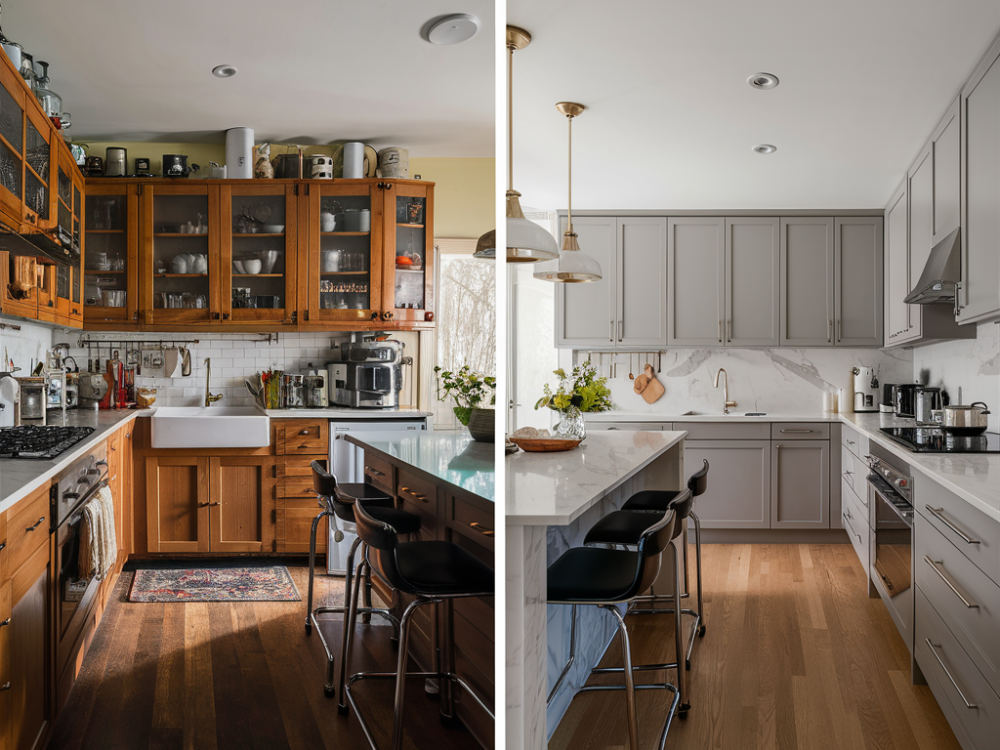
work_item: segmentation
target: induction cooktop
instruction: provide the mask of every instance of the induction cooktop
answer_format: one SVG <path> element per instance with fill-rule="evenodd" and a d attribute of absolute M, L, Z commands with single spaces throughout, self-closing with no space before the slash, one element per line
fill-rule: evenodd
<path fill-rule="evenodd" d="M 973 436 L 952 435 L 936 427 L 897 427 L 887 428 L 883 427 L 879 430 L 895 441 L 918 453 L 1000 453 L 1000 435 L 989 433 Z"/>

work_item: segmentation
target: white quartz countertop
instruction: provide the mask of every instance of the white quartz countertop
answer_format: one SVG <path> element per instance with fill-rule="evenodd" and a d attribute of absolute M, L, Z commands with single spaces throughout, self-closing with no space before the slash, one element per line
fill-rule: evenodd
<path fill-rule="evenodd" d="M 682 431 L 633 432 L 595 431 L 589 433 L 585 441 L 575 449 L 559 453 L 518 452 L 505 458 L 506 508 L 505 519 L 506 525 L 568 525 L 610 492 L 641 471 L 655 459 L 682 441 L 687 433 Z"/>
<path fill-rule="evenodd" d="M 361 409 L 329 407 L 328 408 L 300 409 L 272 409 L 264 411 L 268 416 L 274 418 L 321 418 L 351 420 L 361 420 L 374 419 L 392 420 L 404 418 L 430 418 L 433 413 L 412 409 L 385 410 L 377 409 Z"/>
<path fill-rule="evenodd" d="M 722 422 L 840 422 L 842 414 L 830 413 L 808 414 L 766 413 L 761 416 L 746 416 L 746 412 L 734 412 L 728 415 L 723 413 L 711 414 L 706 413 L 690 414 L 661 414 L 657 413 L 609 411 L 610 412 L 588 413 L 584 415 L 586 422 L 598 423 L 604 422 L 665 423 Z"/>
<path fill-rule="evenodd" d="M 52 411 L 47 415 L 47 424 L 61 426 L 87 426 L 95 428 L 94 432 L 52 461 L 13 459 L 0 459 L 0 512 L 6 511 L 64 469 L 67 465 L 90 452 L 93 448 L 126 423 L 142 416 L 149 416 L 152 412 L 148 410 L 93 410 L 75 409 L 64 412 Z M 25 424 L 36 424 L 32 421 Z"/>

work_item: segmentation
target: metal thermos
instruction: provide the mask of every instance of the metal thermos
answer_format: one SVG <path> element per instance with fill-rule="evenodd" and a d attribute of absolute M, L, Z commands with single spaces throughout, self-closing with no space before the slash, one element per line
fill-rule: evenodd
<path fill-rule="evenodd" d="M 915 390 L 915 417 L 918 425 L 932 425 L 937 424 L 933 417 L 933 412 L 942 408 L 942 396 L 940 388 L 919 386 Z"/>
<path fill-rule="evenodd" d="M 105 167 L 105 176 L 110 177 L 125 177 L 127 174 L 127 149 L 120 147 L 108 147 L 106 150 Z"/>

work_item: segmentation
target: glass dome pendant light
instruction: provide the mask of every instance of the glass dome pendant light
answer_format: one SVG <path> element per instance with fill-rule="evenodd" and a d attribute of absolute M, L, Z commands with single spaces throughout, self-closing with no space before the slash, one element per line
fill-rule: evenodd
<path fill-rule="evenodd" d="M 567 225 L 558 259 L 538 265 L 533 275 L 536 278 L 561 283 L 581 283 L 597 281 L 602 278 L 601 268 L 596 260 L 580 251 L 577 235 L 574 230 L 572 222 L 572 119 L 586 110 L 584 105 L 571 102 L 560 102 L 555 105 L 559 111 L 567 117 L 569 125 L 569 151 L 568 208 Z"/>

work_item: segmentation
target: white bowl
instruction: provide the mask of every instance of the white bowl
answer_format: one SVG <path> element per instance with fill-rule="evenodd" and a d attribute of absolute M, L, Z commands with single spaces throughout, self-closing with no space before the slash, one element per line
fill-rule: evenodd
<path fill-rule="evenodd" d="M 243 263 L 244 262 L 233 260 L 232 265 L 233 263 L 233 268 L 235 273 L 242 274 L 246 273 Z"/>
<path fill-rule="evenodd" d="M 267 234 L 279 234 L 284 231 L 285 225 L 280 225 L 276 224 L 272 225 L 265 224 L 261 226 L 260 231 Z"/>
<path fill-rule="evenodd" d="M 261 273 L 262 263 L 259 259 L 247 259 L 241 262 L 246 273 L 254 275 Z"/>

